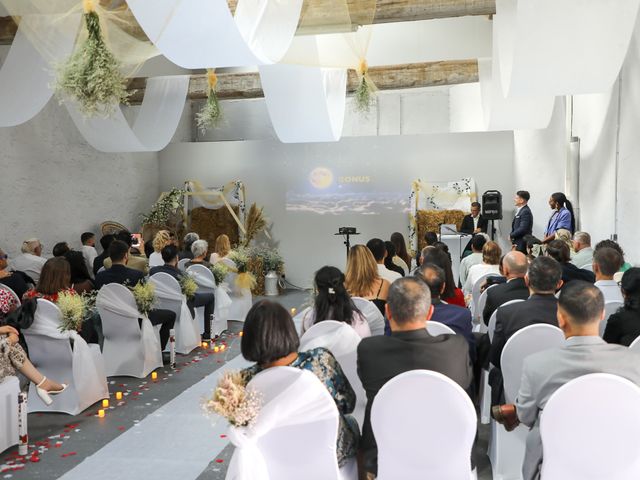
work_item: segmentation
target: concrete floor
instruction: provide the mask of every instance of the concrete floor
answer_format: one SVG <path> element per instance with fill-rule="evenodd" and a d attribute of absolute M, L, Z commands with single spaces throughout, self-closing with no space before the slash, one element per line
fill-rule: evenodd
<path fill-rule="evenodd" d="M 229 347 L 226 355 L 213 355 L 198 349 L 188 356 L 178 356 L 178 369 L 173 371 L 167 367 L 158 370 L 158 381 L 121 377 L 108 379 L 111 396 L 111 406 L 104 419 L 97 418 L 97 410 L 101 408 L 98 403 L 76 417 L 62 414 L 29 414 L 28 421 L 31 448 L 24 462 L 17 460 L 17 446 L 0 454 L 0 478 L 28 479 L 33 480 L 58 478 L 163 405 L 222 366 L 225 362 L 239 355 L 239 333 L 242 323 L 230 321 L 227 339 Z M 478 469 L 478 479 L 491 480 L 491 468 L 486 455 L 489 428 L 481 424 L 473 451 L 473 459 Z M 228 446 L 216 456 L 198 478 L 202 479 L 223 480 L 233 450 L 233 446 Z M 290 290 L 276 299 L 287 308 L 295 307 L 299 309 L 308 299 L 308 292 Z M 122 405 L 116 406 L 115 391 L 127 392 Z M 25 466 L 19 470 L 1 470 L 7 467 L 7 462 Z M 34 457 L 33 451 L 44 450 Z M 158 455 L 163 456 L 160 449 Z"/>

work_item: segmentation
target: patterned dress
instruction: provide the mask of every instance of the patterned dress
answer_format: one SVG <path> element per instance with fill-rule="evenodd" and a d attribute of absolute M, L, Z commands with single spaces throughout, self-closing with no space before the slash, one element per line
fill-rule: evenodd
<path fill-rule="evenodd" d="M 337 442 L 337 450 L 338 463 L 341 468 L 350 458 L 355 457 L 359 438 L 359 427 L 354 418 L 349 415 L 355 408 L 356 396 L 349 382 L 336 359 L 327 349 L 317 348 L 306 352 L 299 352 L 297 358 L 288 366 L 311 371 L 324 384 L 336 403 L 339 413 L 339 426 Z M 260 366 L 256 364 L 242 371 L 248 383 L 255 375 L 263 370 Z"/>
<path fill-rule="evenodd" d="M 0 381 L 2 381 L 5 377 L 15 375 L 17 370 L 21 368 L 27 358 L 25 352 L 19 344 L 10 344 L 8 335 L 0 335 Z M 6 290 L 0 290 L 0 325 L 2 325 L 5 316 L 18 306 L 18 304 L 13 295 L 9 294 Z"/>

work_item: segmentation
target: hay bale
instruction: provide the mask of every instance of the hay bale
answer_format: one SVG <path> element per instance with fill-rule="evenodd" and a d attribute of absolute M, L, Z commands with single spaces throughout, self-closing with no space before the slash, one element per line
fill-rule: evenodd
<path fill-rule="evenodd" d="M 424 234 L 429 231 L 439 233 L 439 226 L 443 224 L 455 224 L 457 229 L 460 230 L 465 213 L 459 210 L 419 210 L 417 213 L 417 232 L 420 251 L 426 246 L 424 239 Z"/>
<path fill-rule="evenodd" d="M 191 231 L 198 233 L 201 239 L 206 240 L 209 244 L 209 250 L 211 254 L 214 250 L 215 240 L 219 234 L 225 234 L 229 237 L 232 247 L 239 243 L 239 229 L 237 224 L 233 217 L 226 207 L 215 209 L 210 209 L 202 207 L 198 207 L 191 210 Z M 232 207 L 237 216 L 239 211 L 238 207 Z"/>

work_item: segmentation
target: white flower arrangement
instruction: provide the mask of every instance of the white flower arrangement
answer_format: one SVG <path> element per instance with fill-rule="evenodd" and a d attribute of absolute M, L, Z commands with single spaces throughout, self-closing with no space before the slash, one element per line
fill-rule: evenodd
<path fill-rule="evenodd" d="M 204 401 L 203 406 L 204 411 L 208 414 L 217 414 L 227 419 L 231 425 L 239 427 L 250 427 L 255 423 L 262 405 L 262 397 L 258 392 L 246 388 L 246 383 L 244 375 L 240 372 L 236 371 L 227 371 L 223 375 L 213 393 L 212 397 Z"/>
<path fill-rule="evenodd" d="M 177 188 L 173 188 L 170 192 L 166 193 L 152 206 L 151 211 L 147 214 L 141 214 L 142 220 L 142 225 L 154 224 L 155 225 L 165 225 L 172 213 L 183 208 L 185 190 Z"/>

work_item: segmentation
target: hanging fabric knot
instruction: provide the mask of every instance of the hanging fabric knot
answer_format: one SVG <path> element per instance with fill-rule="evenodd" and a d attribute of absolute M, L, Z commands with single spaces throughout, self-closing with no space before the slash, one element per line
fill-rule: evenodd
<path fill-rule="evenodd" d="M 363 77 L 367 75 L 368 71 L 368 65 L 366 59 L 362 58 L 364 59 L 361 59 L 359 64 L 358 73 Z"/>
<path fill-rule="evenodd" d="M 218 79 L 214 69 L 208 69 L 207 72 L 207 77 L 209 89 L 213 91 L 216 87 Z"/>
<path fill-rule="evenodd" d="M 96 11 L 95 0 L 83 0 L 83 5 L 84 13 L 90 13 Z"/>

